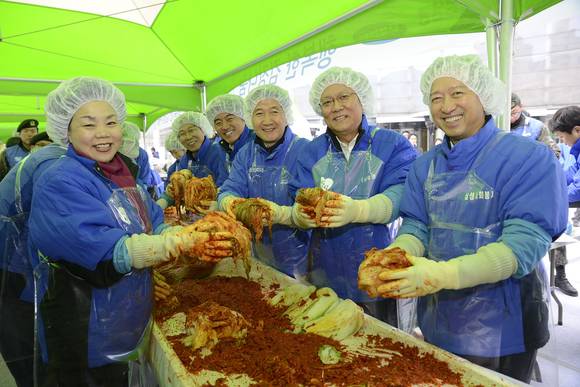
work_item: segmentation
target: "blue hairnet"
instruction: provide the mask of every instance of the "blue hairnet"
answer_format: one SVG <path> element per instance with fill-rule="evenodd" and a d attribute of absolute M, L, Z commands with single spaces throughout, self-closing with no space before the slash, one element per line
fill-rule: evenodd
<path fill-rule="evenodd" d="M 136 159 L 139 154 L 139 142 L 141 131 L 137 125 L 133 123 L 127 121 L 122 124 L 123 131 L 122 132 L 122 137 L 123 141 L 119 150 L 119 152 L 128 157 L 132 159 Z"/>
<path fill-rule="evenodd" d="M 484 109 L 487 114 L 501 114 L 507 106 L 507 90 L 503 82 L 496 78 L 488 68 L 477 55 L 467 55 L 461 56 L 453 55 L 455 56 L 440 57 L 435 60 L 427 69 L 421 78 L 420 87 L 423 94 L 423 102 L 429 107 L 431 103 L 430 95 L 432 83 L 437 79 L 443 77 L 448 77 L 456 79 L 462 82 L 478 96 Z"/>
<path fill-rule="evenodd" d="M 322 111 L 320 105 L 320 99 L 322 94 L 327 87 L 336 84 L 342 84 L 354 90 L 360 101 L 364 112 L 367 116 L 374 114 L 374 93 L 368 78 L 362 73 L 353 70 L 349 68 L 336 67 L 332 67 L 319 75 L 314 81 L 309 94 L 309 101 L 314 111 L 322 117 Z"/>
<path fill-rule="evenodd" d="M 242 97 L 235 95 L 230 94 L 226 94 L 215 97 L 208 105 L 205 114 L 211 124 L 213 125 L 216 116 L 221 113 L 227 113 L 232 114 L 242 119 L 244 118 L 244 101 Z"/>
<path fill-rule="evenodd" d="M 46 131 L 51 139 L 57 144 L 64 145 L 68 144 L 68 130 L 70 122 L 75 113 L 85 104 L 89 102 L 100 101 L 105 101 L 114 109 L 117 114 L 118 123 L 124 122 L 126 115 L 125 97 L 123 93 L 109 81 L 96 78 L 86 77 L 77 77 L 62 82 L 57 88 L 48 94 L 45 104 L 45 113 L 47 120 L 46 127 Z"/>
<path fill-rule="evenodd" d="M 190 112 L 185 112 L 180 115 L 173 121 L 172 126 L 172 130 L 175 135 L 179 138 L 179 130 L 183 125 L 188 124 L 192 124 L 197 127 L 201 129 L 204 134 L 207 138 L 214 138 L 214 131 L 206 116 L 201 113 L 197 112 L 189 111 Z"/>
<path fill-rule="evenodd" d="M 293 123 L 292 103 L 289 96 L 288 92 L 284 89 L 275 85 L 263 85 L 257 87 L 249 92 L 249 93 L 245 100 L 245 121 L 249 123 L 252 122 L 251 118 L 257 104 L 261 101 L 267 99 L 274 99 L 280 104 L 285 114 L 286 120 L 289 125 Z"/>

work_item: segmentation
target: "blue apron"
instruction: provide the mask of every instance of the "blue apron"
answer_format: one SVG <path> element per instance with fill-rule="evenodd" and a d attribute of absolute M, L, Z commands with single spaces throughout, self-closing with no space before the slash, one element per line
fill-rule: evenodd
<path fill-rule="evenodd" d="M 76 319 L 89 317 L 89 321 L 80 321 L 80 325 L 87 327 L 84 335 L 88 335 L 88 366 L 92 368 L 119 361 L 133 360 L 139 357 L 147 346 L 151 325 L 150 319 L 153 302 L 152 281 L 149 269 L 132 270 L 112 286 L 101 288 L 93 286 L 88 293 L 84 284 L 81 288 L 74 284 L 84 280 L 66 269 L 58 261 L 54 261 L 40 254 L 40 263 L 35 270 L 37 288 L 35 297 L 41 314 L 43 328 L 39 333 L 50 348 L 60 348 L 59 341 L 62 334 L 63 316 L 51 311 L 65 309 L 57 304 L 63 295 L 59 292 L 60 286 L 56 283 L 60 277 L 74 288 L 78 305 L 89 305 L 90 317 L 77 315 Z M 129 188 L 112 188 L 112 193 L 107 203 L 112 215 L 116 220 L 119 226 L 130 234 L 139 233 L 152 233 L 152 227 L 149 214 L 145 203 L 148 195 L 139 185 Z M 74 313 L 74 305 L 70 305 L 68 312 Z M 46 361 L 46 348 L 43 348 L 43 355 Z M 56 333 L 50 333 L 53 326 Z"/>
<path fill-rule="evenodd" d="M 264 263 L 290 276 L 298 278 L 306 273 L 306 259 L 308 251 L 308 232 L 284 225 L 276 224 L 272 226 L 272 238 L 267 229 L 264 230 L 262 241 L 253 243 L 254 251 L 254 256 Z M 256 160 L 257 149 L 255 150 L 253 162 L 248 171 L 249 191 L 249 197 L 260 197 L 276 203 L 282 206 L 290 206 L 293 202 L 288 192 L 289 173 L 284 164 L 287 156 L 298 137 L 294 136 L 278 166 L 258 166 Z M 253 146 L 257 148 L 258 144 Z"/>
<path fill-rule="evenodd" d="M 358 269 L 364 257 L 364 253 L 373 247 L 384 248 L 391 242 L 387 225 L 377 224 L 352 223 L 338 228 L 319 228 L 313 229 L 309 257 L 309 276 L 310 282 L 319 287 L 331 287 L 342 298 L 349 298 L 358 302 L 374 303 L 378 300 L 369 298 L 366 293 L 358 289 Z M 342 194 L 355 199 L 366 199 L 372 196 L 376 178 L 385 163 L 371 152 L 373 135 L 377 131 L 376 127 L 370 135 L 367 151 L 353 151 L 348 161 L 342 152 L 333 152 L 331 143 L 326 154 L 314 166 L 312 172 L 315 186 Z"/>
<path fill-rule="evenodd" d="M 213 175 L 210 169 L 205 165 L 201 164 L 197 161 L 190 159 L 188 160 L 187 169 L 192 172 L 193 176 L 200 178 L 206 177 L 211 175 L 214 180 L 215 182 L 217 177 Z M 177 169 L 178 171 L 179 169 L 179 164 Z"/>
<path fill-rule="evenodd" d="M 458 290 L 443 290 L 437 293 L 419 298 L 418 309 L 419 326 L 427 341 L 448 351 L 462 355 L 489 357 L 496 357 L 525 351 L 522 327 L 523 327 L 519 280 L 512 277 L 502 281 Z M 483 148 L 469 171 L 436 173 L 435 169 L 436 157 L 431 163 L 425 186 L 426 203 L 429 216 L 429 235 L 428 258 L 438 261 L 445 261 L 460 256 L 475 253 L 480 247 L 497 241 L 502 231 L 502 220 L 500 216 L 500 197 L 494 189 L 478 177 L 475 171 L 493 150 L 505 133 L 498 133 Z"/>

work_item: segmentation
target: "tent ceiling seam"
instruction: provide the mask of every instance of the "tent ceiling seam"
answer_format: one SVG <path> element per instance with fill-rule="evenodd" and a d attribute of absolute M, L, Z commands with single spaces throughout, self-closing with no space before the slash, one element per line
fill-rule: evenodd
<path fill-rule="evenodd" d="M 36 51 L 51 54 L 56 56 L 78 60 L 86 62 L 105 66 L 120 69 L 126 70 L 143 74 L 156 76 L 163 77 L 169 77 L 166 75 L 148 72 L 132 68 L 111 64 L 93 60 L 55 52 L 48 50 L 28 46 L 11 42 L 3 42 L 3 43 L 18 47 L 19 47 Z"/>
<path fill-rule="evenodd" d="M 157 6 L 165 4 L 160 2 L 161 3 L 152 4 L 128 10 L 116 12 L 111 14 L 105 15 L 97 15 L 85 12 L 68 10 L 59 8 L 49 7 L 33 4 L 28 4 L 31 6 L 35 6 L 45 8 L 49 8 L 58 9 L 69 12 L 90 15 L 95 15 L 95 16 L 85 19 L 74 22 L 64 24 L 55 26 L 49 27 L 42 29 L 9 36 L 5 36 L 4 39 L 14 38 L 29 35 L 62 28 L 93 21 L 104 18 L 112 18 L 113 16 L 120 15 L 126 13 Z M 122 19 L 116 19 L 121 22 L 125 22 L 135 24 L 137 23 Z M 165 2 L 174 2 L 179 0 L 168 0 Z M 139 25 L 144 28 L 150 28 L 143 25 L 138 24 Z"/>

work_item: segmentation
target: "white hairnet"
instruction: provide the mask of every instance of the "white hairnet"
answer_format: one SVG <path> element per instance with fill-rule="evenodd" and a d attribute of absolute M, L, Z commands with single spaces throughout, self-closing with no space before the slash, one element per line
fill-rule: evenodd
<path fill-rule="evenodd" d="M 54 90 L 48 94 L 45 104 L 45 114 L 47 119 L 46 130 L 50 138 L 56 143 L 63 145 L 68 144 L 68 128 L 71 120 L 75 113 L 86 103 L 96 101 L 104 101 L 110 104 L 117 114 L 118 123 L 124 122 L 126 115 L 125 97 L 123 93 L 116 87 L 108 81 L 96 78 L 86 77 L 78 77 L 64 81 Z"/>
<path fill-rule="evenodd" d="M 214 134 L 213 128 L 206 117 L 202 113 L 190 111 L 189 112 L 185 112 L 180 115 L 173 121 L 172 126 L 172 130 L 176 137 L 179 137 L 179 130 L 183 125 L 188 124 L 192 124 L 197 127 L 199 127 L 207 138 L 213 138 Z"/>
<path fill-rule="evenodd" d="M 179 141 L 175 133 L 171 132 L 165 140 L 165 147 L 167 151 L 181 150 L 185 150 L 186 149 Z"/>
<path fill-rule="evenodd" d="M 363 108 L 363 112 L 368 116 L 374 114 L 374 93 L 368 78 L 362 73 L 355 71 L 350 68 L 332 67 L 319 75 L 314 81 L 309 94 L 309 101 L 314 111 L 322 117 L 322 112 L 320 104 L 320 99 L 322 94 L 327 87 L 336 84 L 342 84 L 354 90 L 358 97 Z"/>
<path fill-rule="evenodd" d="M 141 131 L 137 125 L 133 123 L 127 121 L 122 124 L 123 131 L 122 136 L 123 141 L 119 151 L 119 152 L 128 157 L 132 159 L 136 159 L 139 154 L 139 142 Z"/>
<path fill-rule="evenodd" d="M 257 87 L 249 92 L 249 93 L 245 100 L 245 119 L 247 123 L 252 123 L 251 118 L 256 106 L 261 100 L 268 99 L 274 99 L 280 104 L 285 114 L 286 120 L 289 126 L 293 123 L 292 103 L 289 96 L 288 92 L 284 89 L 275 85 L 263 85 Z"/>
<path fill-rule="evenodd" d="M 477 55 L 465 55 L 461 56 L 453 55 L 455 56 L 440 57 L 435 60 L 427 69 L 421 78 L 420 85 L 424 103 L 429 107 L 431 103 L 430 97 L 432 84 L 436 79 L 443 77 L 450 77 L 458 80 L 462 82 L 478 96 L 484 109 L 487 114 L 499 114 L 507 107 L 507 90 L 504 84 L 492 74 L 488 68 Z"/>
<path fill-rule="evenodd" d="M 221 113 L 225 113 L 232 114 L 242 119 L 244 118 L 244 101 L 242 97 L 235 95 L 230 94 L 226 94 L 215 97 L 208 105 L 206 111 L 206 116 L 211 124 L 213 125 L 216 116 Z"/>

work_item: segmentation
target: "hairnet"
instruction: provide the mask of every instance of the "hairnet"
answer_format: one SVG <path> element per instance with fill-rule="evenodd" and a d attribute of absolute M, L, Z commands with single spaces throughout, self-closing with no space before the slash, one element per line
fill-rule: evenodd
<path fill-rule="evenodd" d="M 114 109 L 117 114 L 118 123 L 124 122 L 126 115 L 125 97 L 123 93 L 116 87 L 108 81 L 96 78 L 84 77 L 77 77 L 62 82 L 57 88 L 49 93 L 45 102 L 46 130 L 52 140 L 56 143 L 62 145 L 68 144 L 68 128 L 71 120 L 75 113 L 86 103 L 96 101 L 105 101 Z"/>
<path fill-rule="evenodd" d="M 170 151 L 177 150 L 185 150 L 185 148 L 179 141 L 175 133 L 171 132 L 165 140 L 165 146 L 166 150 Z"/>
<path fill-rule="evenodd" d="M 172 126 L 172 130 L 176 137 L 179 137 L 179 130 L 183 125 L 188 124 L 192 124 L 195 126 L 200 128 L 206 137 L 213 138 L 214 134 L 213 128 L 206 117 L 202 113 L 190 111 L 189 112 L 185 112 L 180 115 L 173 121 Z"/>
<path fill-rule="evenodd" d="M 484 109 L 487 114 L 497 114 L 503 112 L 507 106 L 507 91 L 505 86 L 500 80 L 495 77 L 477 55 L 470 55 L 458 56 L 439 57 L 432 63 L 421 77 L 420 86 L 423 96 L 423 102 L 430 107 L 430 96 L 432 83 L 437 79 L 443 77 L 450 77 L 458 80 L 462 82 L 478 96 Z"/>
<path fill-rule="evenodd" d="M 251 118 L 256 106 L 261 100 L 268 99 L 274 99 L 280 104 L 285 114 L 286 120 L 289 126 L 293 123 L 292 104 L 288 92 L 284 89 L 275 85 L 263 85 L 257 87 L 249 92 L 249 93 L 245 100 L 245 119 L 247 123 L 252 123 Z"/>
<path fill-rule="evenodd" d="M 139 142 L 141 131 L 137 125 L 133 123 L 129 122 L 124 122 L 122 125 L 123 130 L 122 133 L 122 143 L 119 152 L 128 157 L 132 159 L 136 159 L 139 154 Z"/>
<path fill-rule="evenodd" d="M 211 124 L 213 125 L 216 116 L 221 113 L 225 113 L 232 114 L 242 119 L 244 118 L 244 101 L 242 97 L 236 95 L 226 94 L 214 98 L 208 105 L 206 111 L 206 116 Z"/>
<path fill-rule="evenodd" d="M 336 84 L 342 84 L 354 90 L 360 100 L 363 110 L 366 115 L 372 115 L 374 112 L 374 94 L 370 83 L 368 79 L 365 75 L 350 68 L 332 67 L 319 75 L 314 81 L 309 94 L 309 101 L 314 111 L 318 114 L 322 116 L 322 111 L 320 105 L 320 99 L 322 94 L 327 87 Z"/>

